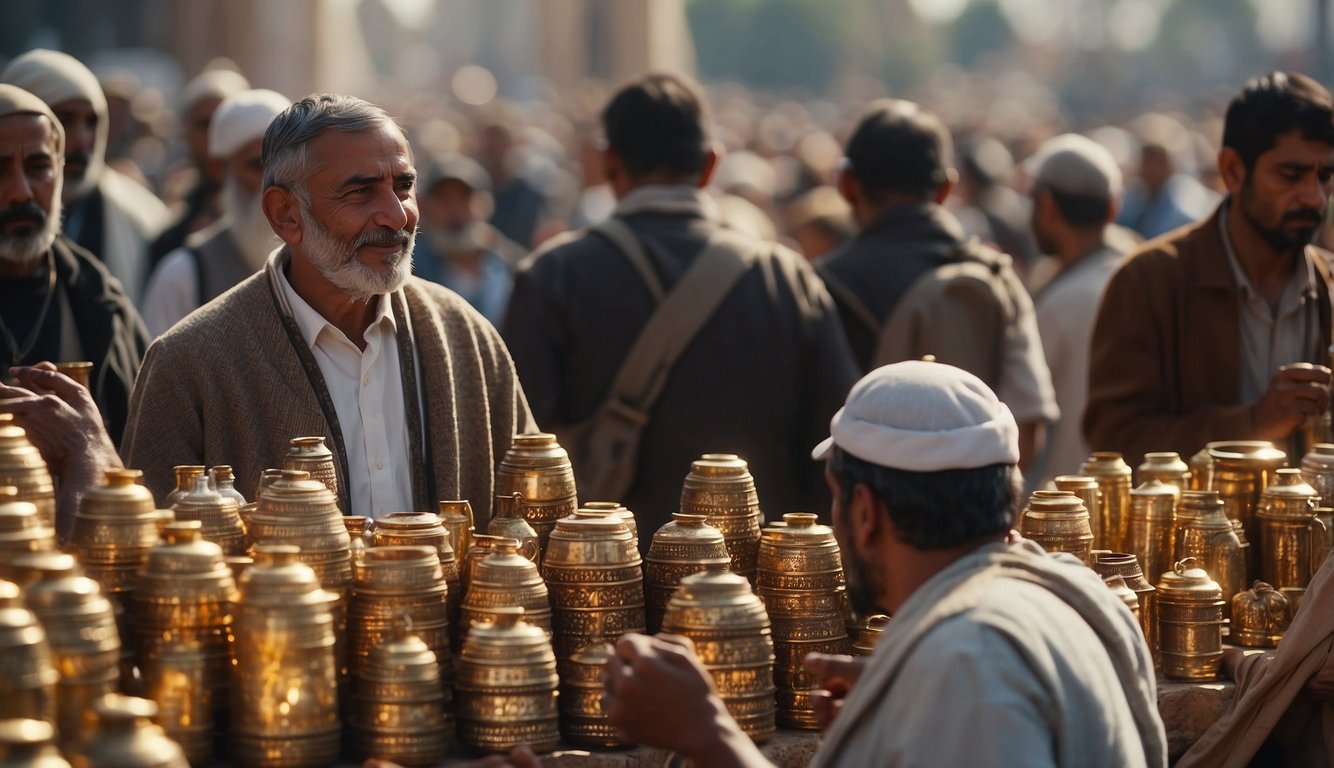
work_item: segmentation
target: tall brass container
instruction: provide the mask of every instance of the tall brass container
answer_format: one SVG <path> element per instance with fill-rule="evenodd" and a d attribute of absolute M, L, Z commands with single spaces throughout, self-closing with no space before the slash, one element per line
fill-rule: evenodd
<path fill-rule="evenodd" d="M 753 478 L 745 461 L 734 454 L 706 454 L 692 463 L 692 467 L 683 484 L 680 506 L 681 513 L 706 515 L 708 523 L 722 532 L 732 561 L 730 570 L 745 577 L 754 584 L 763 516 Z"/>
<path fill-rule="evenodd" d="M 180 746 L 163 732 L 162 728 L 153 724 L 152 719 L 158 715 L 158 706 L 150 700 L 115 694 L 109 694 L 98 699 L 91 708 L 96 718 L 96 728 L 88 741 L 79 744 L 68 754 L 73 768 L 191 768 Z"/>
<path fill-rule="evenodd" d="M 1305 587 L 1323 561 L 1315 559 L 1318 552 L 1323 550 L 1328 532 L 1316 513 L 1316 504 L 1319 498 L 1318 492 L 1304 480 L 1302 470 L 1286 468 L 1276 470 L 1274 481 L 1262 492 L 1256 515 L 1260 531 L 1259 552 L 1260 578 L 1277 589 L 1288 587 Z"/>
<path fill-rule="evenodd" d="M 1175 549 L 1178 559 L 1193 558 L 1196 566 L 1207 572 L 1219 585 L 1224 602 L 1228 603 L 1234 595 L 1246 588 L 1247 578 L 1246 564 L 1240 542 L 1231 522 L 1224 514 L 1224 504 L 1217 491 L 1190 491 L 1183 493 L 1182 505 L 1177 514 L 1177 539 Z"/>
<path fill-rule="evenodd" d="M 518 553 L 541 567 L 542 554 L 546 546 L 546 538 L 539 539 L 538 533 L 524 517 L 523 496 L 519 493 L 496 496 L 493 516 L 487 527 L 487 533 L 494 536 L 514 539 L 518 544 Z"/>
<path fill-rule="evenodd" d="M 1319 506 L 1329 506 L 1334 503 L 1334 444 L 1328 443 L 1321 443 L 1315 445 L 1301 460 L 1300 467 L 1304 479 L 1316 490 L 1320 497 Z"/>
<path fill-rule="evenodd" d="M 712 569 L 684 577 L 669 603 L 663 621 L 663 631 L 690 637 L 701 662 L 710 673 L 722 701 L 744 732 L 758 743 L 772 738 L 776 730 L 775 717 L 776 713 L 774 673 L 775 656 L 770 623 L 764 604 L 753 591 L 749 582 L 738 574 Z"/>
<path fill-rule="evenodd" d="M 334 497 L 336 504 L 339 498 L 339 484 L 332 451 L 326 446 L 324 436 L 305 436 L 291 439 L 288 453 L 284 456 L 282 468 L 288 470 L 300 470 L 309 473 L 310 479 L 322 483 Z M 361 514 L 370 517 L 370 510 L 341 510 L 346 515 Z"/>
<path fill-rule="evenodd" d="M 547 433 L 517 435 L 496 471 L 495 493 L 499 496 L 522 493 L 524 517 L 538 534 L 541 549 L 545 549 L 546 541 L 558 520 L 572 514 L 578 506 L 577 492 L 574 471 L 566 450 L 559 445 L 555 436 Z"/>
<path fill-rule="evenodd" d="M 28 552 L 51 551 L 56 548 L 55 530 L 32 502 L 19 500 L 19 490 L 13 486 L 0 485 L 0 577 L 8 577 L 9 562 L 14 555 Z"/>
<path fill-rule="evenodd" d="M 1180 491 L 1190 489 L 1191 470 L 1176 451 L 1145 453 L 1143 462 L 1136 468 L 1136 480 L 1142 485 L 1155 480 L 1167 485 L 1176 487 L 1178 498 Z"/>
<path fill-rule="evenodd" d="M 405 620 L 411 624 L 414 636 L 423 641 L 439 662 L 439 679 L 450 685 L 454 679 L 450 650 L 450 627 L 446 600 L 447 588 L 436 548 L 428 546 L 378 546 L 367 550 L 353 586 L 348 619 L 348 632 L 351 644 L 350 663 L 354 676 L 361 676 L 375 649 L 392 638 L 397 627 Z"/>
<path fill-rule="evenodd" d="M 50 722 L 42 720 L 6 718 L 0 721 L 0 768 L 70 768 L 70 764 L 62 757 L 54 745 L 54 727 Z"/>
<path fill-rule="evenodd" d="M 65 748 L 86 735 L 92 704 L 104 694 L 114 692 L 120 678 L 121 641 L 111 603 L 103 594 L 97 582 L 79 574 L 75 559 L 68 554 L 45 554 L 31 565 L 38 576 L 25 590 L 25 600 L 29 609 L 37 616 L 46 632 L 54 663 L 60 677 L 56 689 L 56 724 L 60 744 Z"/>
<path fill-rule="evenodd" d="M 523 620 L 524 610 L 516 607 L 493 608 L 468 631 L 460 657 L 458 683 L 456 687 L 458 738 L 467 748 L 483 752 L 503 752 L 519 745 L 527 745 L 537 752 L 552 751 L 559 741 L 556 659 L 546 631 Z"/>
<path fill-rule="evenodd" d="M 1093 452 L 1081 467 L 1081 475 L 1092 477 L 1098 482 L 1102 501 L 1099 518 L 1093 521 L 1095 547 L 1120 552 L 1125 551 L 1125 541 L 1128 535 L 1129 523 L 1129 508 L 1132 471 L 1119 452 Z"/>
<path fill-rule="evenodd" d="M 566 664 L 567 673 L 561 677 L 559 708 L 561 720 L 561 731 L 565 742 L 575 746 L 591 749 L 608 749 L 624 746 L 616 730 L 608 721 L 602 703 L 605 686 L 602 680 L 604 665 L 615 654 L 612 646 L 604 640 L 599 639 L 575 651 Z"/>
<path fill-rule="evenodd" d="M 1273 473 L 1285 463 L 1286 455 L 1267 441 L 1231 441 L 1209 443 L 1207 447 L 1212 461 L 1212 489 L 1218 491 L 1224 505 L 1224 512 L 1227 517 L 1242 522 L 1245 539 L 1251 542 L 1259 542 L 1260 536 L 1255 516 L 1260 494 L 1273 478 Z M 1248 569 L 1253 571 L 1257 564 L 1248 561 Z"/>
<path fill-rule="evenodd" d="M 56 720 L 56 686 L 59 678 L 45 632 L 36 615 L 24 607 L 20 589 L 12 582 L 0 581 L 0 720 L 23 718 L 41 720 L 54 724 Z"/>
<path fill-rule="evenodd" d="M 201 465 L 175 465 L 173 469 L 176 481 L 176 487 L 169 492 L 163 501 L 164 508 L 173 509 L 176 502 L 194 489 L 196 479 L 205 475 L 205 467 Z"/>
<path fill-rule="evenodd" d="M 1151 574 L 1159 574 L 1168 571 L 1174 561 L 1173 529 L 1176 503 L 1182 491 L 1178 486 L 1166 484 L 1156 479 L 1150 479 L 1131 491 L 1130 525 L 1127 551 L 1137 557 L 1144 571 Z"/>
<path fill-rule="evenodd" d="M 1094 571 L 1105 580 L 1115 576 L 1120 576 L 1126 585 L 1138 598 L 1139 609 L 1138 616 L 1143 634 L 1155 660 L 1159 643 L 1157 631 L 1156 612 L 1156 591 L 1153 585 L 1147 580 L 1137 559 L 1133 554 L 1100 551 L 1095 554 Z"/>
<path fill-rule="evenodd" d="M 200 644 L 191 640 L 176 640 L 160 645 L 152 662 L 144 664 L 144 695 L 157 704 L 158 712 L 155 721 L 171 739 L 178 743 L 192 765 L 208 765 L 214 757 L 215 739 L 215 715 L 220 699 L 226 697 L 226 688 L 216 690 L 210 668 L 211 663 Z"/>
<path fill-rule="evenodd" d="M 552 632 L 552 613 L 548 590 L 535 564 L 518 553 L 517 543 L 512 539 L 502 538 L 495 543 L 490 554 L 476 562 L 469 588 L 465 596 L 461 611 L 462 631 L 466 634 L 469 628 L 486 618 L 499 608 L 522 607 L 524 611 L 525 623 L 541 629 L 549 634 Z"/>
<path fill-rule="evenodd" d="M 447 742 L 453 730 L 453 722 L 447 702 L 451 687 L 443 685 L 439 674 L 441 665 L 427 643 L 400 624 L 390 638 L 374 648 L 361 669 L 353 699 L 349 739 L 355 757 L 359 760 L 375 758 L 406 766 L 434 766 L 443 760 Z"/>
<path fill-rule="evenodd" d="M 569 661 L 576 651 L 604 637 L 617 639 L 626 632 L 645 632 L 645 604 L 642 564 L 636 542 L 621 517 L 613 512 L 579 509 L 573 515 L 558 521 L 549 538 L 541 573 L 549 591 L 553 617 L 553 645 L 562 674 L 567 673 Z"/>
<path fill-rule="evenodd" d="M 1222 656 L 1223 598 L 1218 584 L 1202 569 L 1195 567 L 1197 561 L 1189 557 L 1175 563 L 1173 570 L 1163 574 L 1157 588 L 1160 653 L 1163 674 L 1171 680 L 1212 680 L 1216 678 Z"/>
<path fill-rule="evenodd" d="M 138 470 L 112 469 L 105 472 L 105 483 L 90 490 L 83 498 L 76 514 L 69 549 L 79 560 L 85 574 L 101 584 L 103 593 L 127 606 L 137 573 L 147 560 L 149 552 L 158 540 L 156 521 L 158 516 L 151 491 L 139 484 L 143 474 Z"/>
<path fill-rule="evenodd" d="M 447 500 L 439 502 L 439 516 L 442 524 L 448 533 L 451 546 L 461 567 L 467 552 L 471 547 L 471 538 L 474 531 L 474 520 L 473 511 L 469 502 L 465 500 Z"/>
<path fill-rule="evenodd" d="M 784 525 L 766 528 L 761 539 L 756 588 L 770 618 L 775 657 L 775 683 L 777 687 L 777 722 L 781 726 L 810 730 L 818 728 L 810 691 L 818 681 L 804 670 L 803 661 L 807 653 L 846 654 L 851 651 L 843 614 L 844 582 L 839 551 L 830 527 L 817 524 L 816 515 L 808 513 L 786 513 L 783 518 Z"/>
<path fill-rule="evenodd" d="M 649 633 L 655 634 L 659 631 L 666 606 L 682 577 L 714 566 L 726 569 L 731 563 L 722 533 L 706 523 L 706 516 L 674 513 L 672 522 L 667 523 L 654 534 L 646 557 L 645 576 L 646 624 Z"/>
<path fill-rule="evenodd" d="M 373 536 L 374 546 L 430 546 L 437 551 L 444 579 L 447 586 L 446 598 L 451 650 L 461 645 L 462 632 L 459 628 L 463 591 L 461 577 L 462 553 L 452 546 L 450 533 L 441 518 L 428 513 L 392 513 L 377 523 Z M 452 679 L 452 675 L 445 675 L 445 679 Z"/>
<path fill-rule="evenodd" d="M 1092 546 L 1094 550 L 1103 548 L 1099 540 L 1098 522 L 1101 518 L 1102 500 L 1101 490 L 1096 479 L 1092 477 L 1081 475 L 1062 475 L 1056 477 L 1053 482 L 1057 490 L 1072 492 L 1081 499 L 1089 515 L 1090 527 L 1094 538 Z"/>
<path fill-rule="evenodd" d="M 1088 512 L 1081 499 L 1072 492 L 1058 491 L 1058 495 L 1033 495 L 1023 512 L 1021 520 L 1021 534 L 1026 538 L 1033 540 L 1049 552 L 1064 552 L 1074 555 L 1086 564 L 1092 563 L 1092 547 L 1093 535 Z"/>
<path fill-rule="evenodd" d="M 891 620 L 888 615 L 878 614 L 869 617 L 862 622 L 859 628 L 858 639 L 853 643 L 851 653 L 855 656 L 869 656 L 874 652 L 874 648 L 883 632 Z"/>
<path fill-rule="evenodd" d="M 337 760 L 340 745 L 338 673 L 334 655 L 334 620 L 330 610 L 332 596 L 322 588 L 312 568 L 300 561 L 297 546 L 260 544 L 255 546 L 255 564 L 241 575 L 239 600 L 235 608 L 231 721 L 231 754 L 234 764 L 256 766 L 329 766 Z"/>
<path fill-rule="evenodd" d="M 0 412 L 0 485 L 14 486 L 17 490 L 17 500 L 31 502 L 37 507 L 48 527 L 56 528 L 55 487 L 46 464 L 36 447 L 28 440 L 25 431 L 13 423 L 13 414 Z"/>
<path fill-rule="evenodd" d="M 210 487 L 208 477 L 202 475 L 196 478 L 194 488 L 188 493 L 180 497 L 172 508 L 178 521 L 200 521 L 202 538 L 218 545 L 226 556 L 244 555 L 249 543 L 245 527 L 240 517 L 239 505 L 234 497 L 224 495 Z"/>

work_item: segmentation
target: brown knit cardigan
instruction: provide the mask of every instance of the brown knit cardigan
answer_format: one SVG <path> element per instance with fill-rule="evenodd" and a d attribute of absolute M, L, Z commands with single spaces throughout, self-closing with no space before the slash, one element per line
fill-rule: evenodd
<path fill-rule="evenodd" d="M 127 466 L 143 470 L 146 484 L 160 501 L 174 488 L 174 464 L 233 465 L 237 490 L 252 500 L 262 469 L 279 466 L 293 436 L 324 435 L 331 449 L 335 444 L 314 390 L 283 323 L 269 273 L 286 259 L 282 250 L 271 257 L 270 265 L 188 316 L 150 346 L 135 383 L 122 453 Z M 412 277 L 402 291 L 407 305 L 426 409 L 435 493 L 441 499 L 470 499 L 480 526 L 489 520 L 495 469 L 517 433 L 536 430 L 509 353 L 493 326 L 458 296 L 443 287 Z M 348 488 L 340 469 L 340 485 Z"/>

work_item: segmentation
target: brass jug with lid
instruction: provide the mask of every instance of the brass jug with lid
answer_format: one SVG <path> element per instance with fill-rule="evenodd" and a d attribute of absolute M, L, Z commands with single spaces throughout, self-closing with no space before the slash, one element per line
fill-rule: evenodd
<path fill-rule="evenodd" d="M 471 627 L 499 608 L 520 607 L 524 609 L 525 623 L 551 634 L 553 627 L 548 588 L 534 563 L 519 554 L 517 542 L 513 539 L 499 538 L 489 554 L 477 562 L 461 610 L 461 632 L 466 634 Z"/>
<path fill-rule="evenodd" d="M 34 613 L 24 607 L 21 591 L 17 585 L 8 581 L 0 581 L 0 720 L 27 718 L 56 723 L 56 685 L 59 678 L 44 628 Z"/>
<path fill-rule="evenodd" d="M 105 595 L 121 600 L 126 606 L 137 573 L 147 560 L 149 552 L 158 540 L 156 504 L 150 491 L 140 484 L 142 471 L 127 469 L 110 469 L 105 471 L 105 483 L 89 490 L 82 499 L 75 517 L 70 540 L 70 550 L 78 559 L 86 575 L 100 583 Z"/>
<path fill-rule="evenodd" d="M 60 676 L 56 688 L 56 723 L 59 743 L 67 748 L 74 739 L 86 736 L 92 704 L 104 694 L 114 692 L 120 680 L 121 639 L 112 605 L 96 581 L 81 575 L 74 557 L 61 553 L 36 553 L 24 556 L 38 577 L 25 588 L 24 597 L 28 608 L 37 616 L 45 630 L 53 661 Z"/>
<path fill-rule="evenodd" d="M 775 656 L 770 623 L 764 604 L 754 592 L 748 580 L 737 574 L 712 567 L 706 571 L 685 576 L 668 604 L 662 631 L 690 637 L 699 660 L 710 674 L 720 697 L 744 733 L 758 743 L 772 738 L 776 728 L 776 709 L 774 673 Z"/>
<path fill-rule="evenodd" d="M 803 669 L 807 653 L 846 654 L 851 650 L 843 613 L 844 582 L 839 550 L 830 527 L 818 524 L 816 515 L 809 513 L 786 513 L 781 526 L 771 526 L 763 530 L 758 559 L 757 590 L 769 616 L 775 656 L 775 683 L 777 687 L 777 721 L 780 726 L 809 730 L 818 728 L 810 692 L 819 681 Z"/>
<path fill-rule="evenodd" d="M 60 754 L 54 745 L 54 726 L 49 721 L 21 718 L 0 718 L 0 768 L 70 768 L 70 764 Z"/>
<path fill-rule="evenodd" d="M 1173 571 L 1164 573 L 1157 586 L 1157 601 L 1161 665 L 1163 673 L 1168 679 L 1194 681 L 1215 679 L 1221 662 L 1224 598 L 1219 586 L 1192 556 L 1174 564 Z"/>
<path fill-rule="evenodd" d="M 482 533 L 474 533 L 471 538 L 472 544 L 465 554 L 461 564 L 460 576 L 465 598 L 470 587 L 473 573 L 480 561 L 494 552 L 495 545 L 505 538 Z M 466 625 L 461 625 L 460 634 L 466 633 Z"/>
<path fill-rule="evenodd" d="M 546 546 L 546 539 L 540 539 L 537 532 L 524 517 L 523 498 L 521 493 L 496 496 L 493 516 L 487 527 L 487 533 L 494 536 L 513 539 L 518 543 L 518 550 L 520 554 L 541 567 L 542 554 Z"/>
<path fill-rule="evenodd" d="M 442 524 L 448 533 L 451 546 L 456 557 L 460 564 L 460 570 L 466 554 L 471 547 L 471 538 L 474 531 L 474 518 L 471 504 L 466 500 L 445 500 L 439 502 L 439 517 Z"/>
<path fill-rule="evenodd" d="M 660 631 L 662 618 L 669 600 L 681 578 L 713 566 L 725 568 L 731 563 L 722 532 L 708 524 L 705 516 L 674 512 L 673 519 L 654 534 L 645 559 L 646 628 L 652 635 Z"/>
<path fill-rule="evenodd" d="M 1276 470 L 1274 481 L 1262 492 L 1256 516 L 1260 531 L 1259 552 L 1260 578 L 1277 588 L 1306 586 L 1323 561 L 1316 559 L 1316 554 L 1324 549 L 1328 533 L 1315 511 L 1319 496 L 1317 491 L 1303 479 L 1303 473 L 1297 469 L 1286 468 Z"/>
<path fill-rule="evenodd" d="M 18 488 L 10 485 L 0 485 L 0 578 L 8 575 L 8 563 L 13 555 L 26 552 L 53 551 L 56 547 L 55 531 L 33 503 L 20 500 Z"/>
<path fill-rule="evenodd" d="M 1191 558 L 1220 585 L 1223 600 L 1228 604 L 1233 595 L 1245 589 L 1247 574 L 1244 552 L 1232 522 L 1224 515 L 1224 502 L 1217 491 L 1191 491 L 1183 493 L 1182 505 L 1176 517 L 1178 530 L 1175 551 L 1179 559 Z M 1230 605 L 1223 610 L 1229 612 Z"/>
<path fill-rule="evenodd" d="M 600 638 L 574 651 L 566 665 L 567 673 L 561 677 L 559 705 L 561 732 L 565 742 L 575 746 L 591 749 L 609 749 L 625 746 L 616 729 L 608 720 L 603 705 L 604 684 L 602 678 L 607 661 L 614 656 L 614 648 L 604 639 Z"/>
<path fill-rule="evenodd" d="M 386 545 L 367 550 L 353 586 L 348 618 L 348 632 L 351 643 L 350 662 L 354 676 L 360 675 L 375 649 L 393 637 L 396 629 L 406 621 L 412 625 L 412 634 L 426 644 L 439 661 L 439 678 L 448 684 L 454 680 L 450 649 L 451 629 L 446 598 L 448 590 L 435 546 Z"/>
<path fill-rule="evenodd" d="M 1061 475 L 1054 478 L 1053 482 L 1057 490 L 1071 492 L 1080 498 L 1089 514 L 1090 528 L 1093 535 L 1092 550 L 1102 548 L 1099 539 L 1098 522 L 1101 518 L 1102 500 L 1102 492 L 1095 478 L 1084 475 Z"/>
<path fill-rule="evenodd" d="M 17 489 L 17 500 L 33 503 L 48 526 L 53 529 L 57 527 L 54 483 L 47 466 L 36 447 L 28 439 L 25 430 L 15 424 L 11 413 L 0 412 L 0 485 L 13 486 Z"/>
<path fill-rule="evenodd" d="M 519 745 L 527 745 L 538 753 L 555 749 L 560 737 L 557 700 L 559 683 L 555 657 L 547 632 L 525 621 L 523 609 L 518 607 L 497 607 L 488 610 L 469 628 L 460 656 L 456 690 L 458 739 L 468 748 L 483 752 L 505 752 Z M 528 562 L 514 552 L 513 557 Z"/>
<path fill-rule="evenodd" d="M 289 449 L 282 462 L 282 468 L 288 470 L 300 470 L 309 473 L 310 479 L 322 483 L 334 497 L 335 503 L 339 503 L 339 482 L 333 454 L 326 444 L 324 436 L 304 436 L 293 438 L 289 441 Z M 342 510 L 343 514 L 369 514 L 369 510 Z"/>
<path fill-rule="evenodd" d="M 1173 539 L 1175 511 L 1182 489 L 1155 479 L 1150 479 L 1131 491 L 1130 523 L 1127 544 L 1128 552 L 1135 555 L 1141 564 L 1142 569 L 1149 574 L 1160 574 L 1169 570 L 1174 561 L 1174 543 Z"/>
<path fill-rule="evenodd" d="M 1224 513 L 1227 518 L 1241 521 L 1247 541 L 1256 542 L 1260 537 L 1255 514 L 1261 493 L 1274 477 L 1274 472 L 1285 464 L 1286 454 L 1267 441 L 1214 441 L 1207 445 L 1212 462 L 1212 489 L 1218 491 L 1224 505 Z"/>
<path fill-rule="evenodd" d="M 376 523 L 372 536 L 372 545 L 377 546 L 429 546 L 437 551 L 446 588 L 446 601 L 451 649 L 457 648 L 462 641 L 459 626 L 463 589 L 461 578 L 462 552 L 452 546 L 450 533 L 441 517 L 428 513 L 392 513 Z"/>
<path fill-rule="evenodd" d="M 1098 482 L 1102 501 L 1099 518 L 1093 521 L 1095 547 L 1120 552 L 1124 552 L 1129 524 L 1129 508 L 1132 471 L 1119 452 L 1094 451 L 1085 461 L 1081 468 L 1081 475 L 1093 477 Z"/>
<path fill-rule="evenodd" d="M 860 623 L 857 641 L 853 642 L 851 654 L 855 656 L 870 656 L 874 651 L 875 645 L 892 620 L 888 615 L 877 614 L 868 617 Z"/>
<path fill-rule="evenodd" d="M 175 465 L 173 468 L 176 484 L 172 491 L 168 493 L 163 502 L 164 508 L 171 509 L 179 499 L 194 490 L 196 479 L 205 475 L 206 468 L 202 465 Z"/>
<path fill-rule="evenodd" d="M 1093 535 L 1088 512 L 1081 499 L 1071 491 L 1040 492 L 1031 496 L 1021 516 L 1021 533 L 1024 537 L 1033 540 L 1049 552 L 1064 552 L 1074 555 L 1086 564 L 1091 563 Z"/>
<path fill-rule="evenodd" d="M 639 538 L 637 520 L 633 512 L 620 502 L 596 501 L 590 501 L 581 505 L 581 509 L 611 512 L 623 521 L 638 546 Z"/>
<path fill-rule="evenodd" d="M 746 577 L 754 584 L 763 517 L 754 481 L 746 461 L 734 454 L 710 453 L 693 462 L 691 470 L 684 480 L 679 508 L 682 513 L 705 515 L 708 523 L 722 532 L 731 558 L 731 571 Z"/>
<path fill-rule="evenodd" d="M 334 597 L 322 588 L 314 571 L 299 559 L 299 548 L 290 545 L 258 544 L 254 546 L 255 564 L 242 573 L 235 610 L 231 694 L 231 757 L 237 765 L 274 766 L 332 765 L 338 757 L 340 745 L 338 667 L 335 658 L 334 618 L 330 609 Z"/>
<path fill-rule="evenodd" d="M 1191 469 L 1176 451 L 1163 451 L 1145 453 L 1143 462 L 1136 468 L 1135 475 L 1138 483 L 1142 485 L 1154 480 L 1176 488 L 1178 501 L 1181 491 L 1190 489 L 1191 477 Z"/>
<path fill-rule="evenodd" d="M 537 533 L 541 550 L 545 549 L 546 541 L 558 520 L 572 514 L 578 507 L 575 473 L 567 452 L 558 442 L 555 435 L 547 433 L 517 434 L 496 471 L 495 492 L 497 496 L 519 493 L 523 496 L 522 514 Z M 488 521 L 492 516 L 490 510 L 485 510 Z"/>
<path fill-rule="evenodd" d="M 620 515 L 611 510 L 592 510 L 581 508 L 570 516 L 558 521 L 548 540 L 542 572 L 549 594 L 553 620 L 553 645 L 561 673 L 566 673 L 569 661 L 576 651 L 603 637 L 618 638 L 627 632 L 645 632 L 645 605 L 642 564 L 637 544 Z"/>
<path fill-rule="evenodd" d="M 151 722 L 158 714 L 158 706 L 151 700 L 117 694 L 108 694 L 97 700 L 91 708 L 96 717 L 96 727 L 89 740 L 78 745 L 69 755 L 72 768 L 191 768 L 180 746 L 166 735 L 162 728 Z"/>
<path fill-rule="evenodd" d="M 1230 641 L 1237 645 L 1249 647 L 1276 647 L 1291 622 L 1293 612 L 1286 595 L 1265 581 L 1256 580 L 1250 589 L 1239 593 L 1232 598 L 1232 618 L 1230 630 Z"/>
<path fill-rule="evenodd" d="M 236 499 L 210 487 L 208 476 L 201 475 L 196 478 L 192 490 L 178 498 L 172 508 L 176 521 L 200 521 L 202 538 L 218 545 L 226 556 L 244 555 L 249 543 L 245 526 L 241 519 Z"/>
<path fill-rule="evenodd" d="M 1115 576 L 1121 577 L 1126 585 L 1137 597 L 1139 608 L 1137 614 L 1144 637 L 1155 659 L 1158 645 L 1156 617 L 1156 589 L 1146 577 L 1137 559 L 1133 554 L 1098 551 L 1095 555 L 1093 569 L 1104 581 Z"/>
<path fill-rule="evenodd" d="M 375 758 L 405 766 L 434 766 L 443 760 L 448 739 L 455 728 L 448 703 L 450 686 L 441 684 L 439 660 L 427 643 L 412 632 L 412 620 L 402 615 L 390 637 L 372 649 L 358 677 L 352 703 L 348 739 L 356 760 Z"/>

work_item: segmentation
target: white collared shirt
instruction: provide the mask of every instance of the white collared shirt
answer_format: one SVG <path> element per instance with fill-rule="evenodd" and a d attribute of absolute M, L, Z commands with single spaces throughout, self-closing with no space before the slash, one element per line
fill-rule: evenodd
<path fill-rule="evenodd" d="M 390 307 L 390 295 L 380 295 L 376 313 L 365 332 L 366 349 L 362 351 L 295 292 L 282 269 L 275 269 L 280 285 L 305 341 L 310 346 L 333 402 L 345 446 L 351 508 L 344 513 L 380 519 L 391 513 L 413 510 L 410 450 L 396 333 L 397 325 Z"/>

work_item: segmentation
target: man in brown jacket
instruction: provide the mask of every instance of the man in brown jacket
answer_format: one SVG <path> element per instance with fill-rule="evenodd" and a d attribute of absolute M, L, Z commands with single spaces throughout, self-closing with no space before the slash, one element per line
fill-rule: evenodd
<path fill-rule="evenodd" d="M 1133 463 L 1147 451 L 1172 450 L 1188 456 L 1212 440 L 1245 439 L 1287 440 L 1310 418 L 1328 407 L 1330 372 L 1324 365 L 1331 342 L 1330 290 L 1334 280 L 1334 256 L 1309 244 L 1324 215 L 1334 172 L 1334 101 L 1327 90 L 1302 74 L 1275 72 L 1251 80 L 1228 107 L 1218 168 L 1229 194 L 1211 218 L 1146 243 L 1119 268 L 1105 292 L 1093 334 L 1085 433 L 1091 449 L 1120 451 Z"/>

